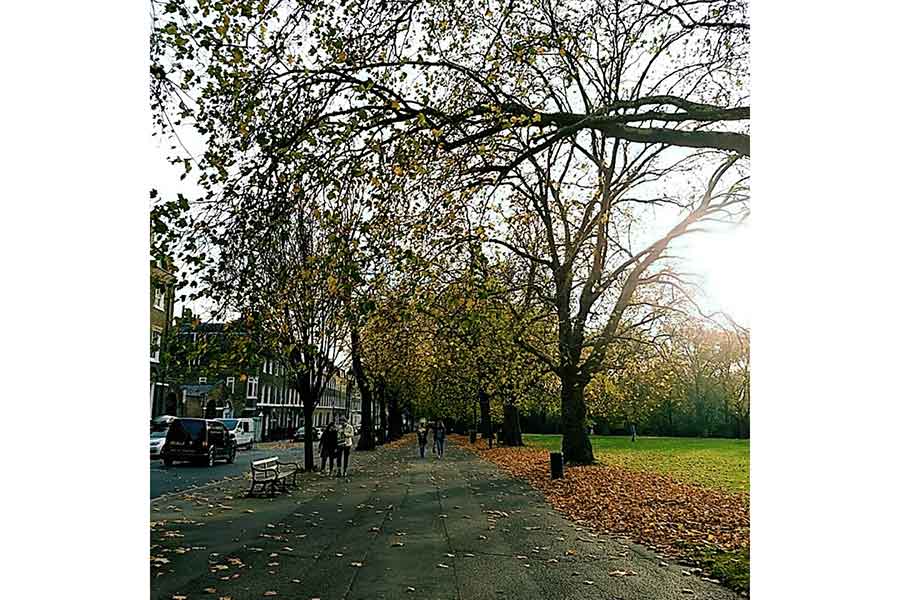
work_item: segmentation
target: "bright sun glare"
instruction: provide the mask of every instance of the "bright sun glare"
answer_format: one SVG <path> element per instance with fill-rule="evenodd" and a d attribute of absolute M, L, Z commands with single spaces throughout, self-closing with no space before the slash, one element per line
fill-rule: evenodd
<path fill-rule="evenodd" d="M 686 259 L 686 267 L 701 276 L 700 284 L 704 292 L 704 297 L 700 298 L 701 306 L 708 311 L 722 311 L 728 314 L 740 324 L 746 326 L 750 326 L 752 296 L 750 282 L 751 252 L 749 226 L 746 224 L 733 230 L 699 234 L 684 244 L 683 254 Z"/>

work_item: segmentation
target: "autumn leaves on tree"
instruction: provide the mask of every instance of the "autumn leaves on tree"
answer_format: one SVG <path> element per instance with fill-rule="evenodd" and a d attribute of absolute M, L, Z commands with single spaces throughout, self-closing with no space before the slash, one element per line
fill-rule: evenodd
<path fill-rule="evenodd" d="M 205 140 L 202 154 L 187 154 L 176 142 L 172 157 L 205 189 L 179 228 L 184 234 L 179 256 L 197 285 L 192 291 L 255 317 L 265 339 L 291 359 L 298 389 L 313 406 L 341 356 L 349 356 L 371 423 L 372 396 L 384 395 L 392 437 L 402 411 L 467 419 L 480 394 L 506 432 L 515 432 L 518 410 L 553 399 L 563 417 L 563 450 L 569 464 L 595 460 L 587 434 L 586 387 L 614 372 L 610 357 L 635 339 L 653 340 L 664 316 L 683 309 L 692 287 L 672 251 L 673 242 L 717 223 L 741 221 L 748 213 L 749 104 L 746 3 L 726 0 L 695 2 L 454 1 L 402 2 L 191 2 L 153 2 L 152 99 L 159 132 L 169 135 L 190 127 Z"/>

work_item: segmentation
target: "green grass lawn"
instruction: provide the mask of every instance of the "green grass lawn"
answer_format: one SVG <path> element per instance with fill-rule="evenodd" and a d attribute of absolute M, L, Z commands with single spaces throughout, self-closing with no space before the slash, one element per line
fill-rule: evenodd
<path fill-rule="evenodd" d="M 590 436 L 595 458 L 602 462 L 634 470 L 647 471 L 666 474 L 676 479 L 706 486 L 734 491 L 749 492 L 749 472 L 750 444 L 748 440 L 709 438 L 640 437 L 631 443 L 630 436 Z M 526 445 L 545 447 L 553 451 L 560 451 L 561 435 L 523 434 Z"/>

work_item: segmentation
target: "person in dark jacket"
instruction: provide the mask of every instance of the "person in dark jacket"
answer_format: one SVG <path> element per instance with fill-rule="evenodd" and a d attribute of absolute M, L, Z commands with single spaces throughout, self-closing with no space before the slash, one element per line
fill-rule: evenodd
<path fill-rule="evenodd" d="M 419 447 L 419 452 L 420 458 L 424 458 L 425 454 L 425 450 L 427 443 L 428 429 L 424 421 L 421 421 L 417 429 L 417 439 Z"/>
<path fill-rule="evenodd" d="M 434 431 L 434 437 L 437 448 L 437 452 L 438 458 L 442 458 L 444 453 L 444 446 L 446 435 L 446 429 L 444 424 L 442 420 L 439 420 L 436 425 Z"/>
<path fill-rule="evenodd" d="M 337 431 L 333 422 L 329 422 L 320 439 L 319 445 L 321 457 L 321 467 L 320 471 L 324 473 L 326 461 L 329 461 L 329 476 L 333 473 L 335 458 L 337 451 Z"/>

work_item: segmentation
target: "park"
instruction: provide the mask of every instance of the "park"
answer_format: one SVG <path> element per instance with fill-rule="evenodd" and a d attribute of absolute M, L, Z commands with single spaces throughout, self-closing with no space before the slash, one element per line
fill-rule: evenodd
<path fill-rule="evenodd" d="M 289 449 L 296 480 L 271 496 L 252 494 L 248 454 L 223 478 L 186 489 L 161 479 L 151 506 L 151 596 L 155 598 L 657 598 L 749 596 L 750 583 L 750 326 L 732 307 L 712 304 L 703 278 L 696 274 L 698 238 L 734 235 L 750 217 L 750 119 L 749 24 L 746 1 L 539 1 L 314 2 L 153 0 L 150 67 L 154 136 L 180 182 L 177 192 L 150 190 L 150 257 L 172 267 L 181 313 L 176 336 L 153 337 L 151 353 L 174 374 L 180 366 L 229 365 L 230 393 L 254 377 L 241 403 L 255 394 L 260 356 L 283 378 L 286 394 L 265 398 L 266 410 L 282 410 L 295 397 L 305 442 Z M 360 402 L 362 418 L 345 478 L 322 474 L 313 416 L 339 374 Z M 447 456 L 418 455 L 410 423 L 446 423 Z M 270 439 L 253 447 L 253 460 L 287 459 L 286 447 Z M 206 376 L 183 384 L 226 387 Z M 227 345 L 212 341 L 211 330 L 229 333 Z M 551 475 L 551 455 L 564 467 Z"/>

